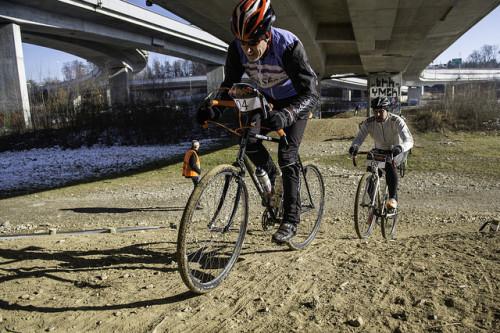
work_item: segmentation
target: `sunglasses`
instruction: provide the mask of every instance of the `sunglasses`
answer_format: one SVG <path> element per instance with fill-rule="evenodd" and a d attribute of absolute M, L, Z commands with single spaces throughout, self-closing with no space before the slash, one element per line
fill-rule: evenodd
<path fill-rule="evenodd" d="M 264 39 L 256 39 L 258 40 L 254 40 L 248 41 L 238 40 L 242 46 L 250 46 L 252 47 L 257 45 Z"/>

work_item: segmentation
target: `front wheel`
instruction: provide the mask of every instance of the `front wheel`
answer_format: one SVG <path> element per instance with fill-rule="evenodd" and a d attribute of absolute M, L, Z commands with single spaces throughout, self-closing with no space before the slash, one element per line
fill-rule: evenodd
<path fill-rule="evenodd" d="M 215 288 L 223 281 L 237 260 L 241 249 L 246 231 L 248 215 L 248 195 L 246 186 L 242 177 L 240 177 L 237 169 L 229 165 L 222 165 L 213 169 L 204 176 L 191 195 L 185 208 L 179 228 L 177 243 L 177 258 L 180 274 L 187 287 L 193 292 L 200 294 L 206 293 Z"/>
<path fill-rule="evenodd" d="M 382 234 L 385 239 L 389 240 L 393 238 L 395 232 L 398 214 L 398 208 L 394 209 L 390 209 L 386 207 L 384 207 L 385 210 L 385 214 L 383 214 L 382 222 L 381 224 Z M 384 197 L 387 198 L 389 197 L 387 187 L 385 192 L 386 192 Z M 384 202 L 384 206 L 386 205 L 386 202 Z"/>
<path fill-rule="evenodd" d="M 322 175 L 317 166 L 310 164 L 305 164 L 301 174 L 299 184 L 300 192 L 300 222 L 297 229 L 297 235 L 286 243 L 290 249 L 296 250 L 301 249 L 309 245 L 315 237 L 319 229 L 323 213 L 325 198 L 325 189 Z"/>
<path fill-rule="evenodd" d="M 375 179 L 371 172 L 366 172 L 362 177 L 358 185 L 355 199 L 354 214 L 355 229 L 358 236 L 361 239 L 368 237 L 371 233 L 378 217 L 376 213 L 377 198 L 375 197 L 378 193 Z"/>

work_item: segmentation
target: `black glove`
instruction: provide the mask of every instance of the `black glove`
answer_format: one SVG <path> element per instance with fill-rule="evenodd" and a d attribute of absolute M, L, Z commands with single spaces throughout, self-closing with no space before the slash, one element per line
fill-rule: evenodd
<path fill-rule="evenodd" d="M 221 111 L 219 111 L 217 107 L 213 107 L 199 106 L 196 112 L 196 121 L 201 125 L 205 124 L 205 122 L 209 120 L 212 121 L 217 121 L 221 116 Z"/>
<path fill-rule="evenodd" d="M 234 100 L 229 95 L 229 90 L 224 88 L 221 88 L 214 92 L 213 96 L 211 98 L 215 100 L 219 100 L 230 101 Z"/>
<path fill-rule="evenodd" d="M 208 107 L 207 104 L 210 100 L 232 100 L 228 93 L 228 89 L 219 89 L 212 95 L 210 99 L 204 100 L 198 107 L 196 113 L 196 121 L 201 125 L 205 124 L 206 121 L 216 121 L 221 118 L 222 113 L 228 108 L 223 106 L 217 106 Z"/>
<path fill-rule="evenodd" d="M 271 130 L 277 130 L 284 129 L 282 128 L 286 127 L 285 114 L 279 111 L 273 110 L 268 113 L 268 118 Z"/>
<path fill-rule="evenodd" d="M 353 157 L 357 155 L 359 147 L 355 145 L 352 145 L 349 149 L 349 155 Z"/>
<path fill-rule="evenodd" d="M 395 146 L 392 150 L 392 154 L 394 158 L 395 157 L 401 153 L 402 151 L 402 147 L 399 145 Z"/>

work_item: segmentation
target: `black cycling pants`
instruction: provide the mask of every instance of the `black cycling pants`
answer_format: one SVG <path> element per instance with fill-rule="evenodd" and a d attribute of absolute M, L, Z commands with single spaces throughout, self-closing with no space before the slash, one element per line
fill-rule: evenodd
<path fill-rule="evenodd" d="M 392 163 L 386 161 L 385 166 L 386 176 L 386 180 L 388 187 L 389 194 L 389 198 L 394 198 L 397 202 L 398 174 L 398 169 L 393 167 Z M 395 161 L 396 167 L 400 165 L 404 161 L 408 154 L 408 152 L 404 152 L 395 157 Z"/>
<path fill-rule="evenodd" d="M 299 184 L 300 170 L 297 161 L 298 153 L 300 145 L 307 123 L 307 118 L 298 120 L 293 124 L 284 129 L 288 143 L 287 146 L 282 139 L 279 144 L 278 151 L 278 161 L 283 177 L 283 205 L 284 211 L 283 222 L 300 223 L 300 197 Z M 247 146 L 246 153 L 249 158 L 255 166 L 263 168 L 268 174 L 273 183 L 278 170 L 267 150 L 264 146 L 261 140 L 256 140 L 251 138 Z M 269 127 L 267 119 L 261 120 L 261 114 L 253 114 L 251 122 L 254 127 L 250 132 L 265 134 L 270 131 L 261 127 Z"/>

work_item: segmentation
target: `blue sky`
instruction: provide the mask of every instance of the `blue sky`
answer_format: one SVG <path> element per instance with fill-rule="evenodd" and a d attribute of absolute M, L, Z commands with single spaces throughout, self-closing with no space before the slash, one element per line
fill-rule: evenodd
<path fill-rule="evenodd" d="M 445 63 L 454 58 L 462 58 L 465 60 L 474 50 L 478 50 L 485 44 L 500 46 L 500 35 L 498 32 L 500 29 L 500 6 L 499 6 L 460 38 L 452 45 L 434 60 L 434 64 Z M 53 78 L 57 77 L 62 80 L 61 69 L 64 63 L 73 61 L 77 59 L 85 63 L 86 60 L 67 53 L 54 50 L 29 44 L 23 43 L 23 49 L 27 80 L 31 79 L 38 82 L 42 82 L 47 78 Z M 157 5 L 150 7 L 145 7 L 145 0 L 129 0 L 127 1 L 167 16 L 182 20 Z M 176 59 L 158 54 L 151 53 L 150 58 L 168 59 Z"/>

